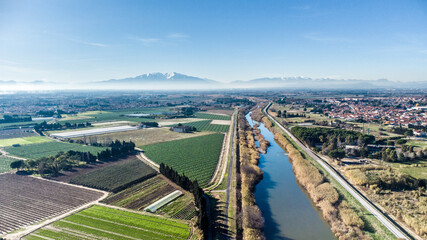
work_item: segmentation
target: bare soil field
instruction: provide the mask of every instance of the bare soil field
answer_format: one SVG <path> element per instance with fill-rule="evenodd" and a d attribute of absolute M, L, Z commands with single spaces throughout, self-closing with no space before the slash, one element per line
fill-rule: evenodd
<path fill-rule="evenodd" d="M 103 196 L 103 192 L 60 183 L 33 177 L 7 173 L 0 175 L 0 235 L 58 215 L 71 210 L 87 203 L 98 199 Z"/>

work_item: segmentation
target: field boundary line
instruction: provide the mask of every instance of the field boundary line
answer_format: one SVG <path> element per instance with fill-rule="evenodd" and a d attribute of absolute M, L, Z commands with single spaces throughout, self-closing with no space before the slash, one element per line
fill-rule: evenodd
<path fill-rule="evenodd" d="M 150 159 L 144 154 L 142 149 L 140 148 L 134 148 L 139 151 L 139 154 L 137 154 L 137 158 L 139 159 L 146 164 L 158 172 L 159 172 L 160 165 L 156 163 Z"/>
<path fill-rule="evenodd" d="M 106 198 L 109 194 L 109 192 L 104 191 L 100 190 L 72 184 L 43 178 L 34 176 L 29 176 L 35 178 L 42 179 L 46 181 L 48 181 L 62 184 L 77 187 L 84 189 L 95 191 L 99 192 L 104 194 L 101 197 L 94 201 L 89 202 L 85 204 L 71 210 L 65 213 L 52 218 L 47 220 L 45 220 L 37 224 L 30 225 L 22 228 L 20 228 L 25 230 L 15 233 L 8 234 L 2 237 L 5 238 L 3 239 L 10 240 L 21 239 L 27 235 L 54 222 L 55 222 L 71 215 L 87 208 L 88 208 L 93 205 Z"/>
<path fill-rule="evenodd" d="M 232 116 L 230 121 L 231 121 L 230 127 L 229 128 L 229 132 L 225 135 L 227 135 L 227 137 L 226 141 L 224 141 L 223 146 L 223 148 L 226 148 L 222 150 L 220 158 L 222 158 L 222 162 L 219 162 L 217 166 L 217 170 L 215 172 L 216 175 L 219 170 L 223 170 L 222 171 L 220 178 L 217 182 L 212 185 L 205 188 L 203 189 L 206 190 L 210 190 L 214 189 L 220 185 L 223 181 L 225 175 L 227 171 L 227 168 L 231 152 L 230 152 L 232 148 L 230 147 L 232 139 L 234 138 L 235 132 L 234 127 L 233 129 L 235 119 L 236 111 L 235 111 Z M 215 174 L 210 183 L 214 180 Z"/>

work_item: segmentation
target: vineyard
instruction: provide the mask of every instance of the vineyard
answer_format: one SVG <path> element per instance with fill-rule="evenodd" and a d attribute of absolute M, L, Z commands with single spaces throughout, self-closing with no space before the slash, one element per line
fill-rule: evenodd
<path fill-rule="evenodd" d="M 0 202 L 0 233 L 9 232 L 39 221 L 56 216 L 92 201 L 99 199 L 103 194 L 102 192 L 81 188 L 69 185 L 65 185 L 60 183 L 27 176 L 12 174 L 0 174 Z"/>
<path fill-rule="evenodd" d="M 190 233 L 189 226 L 181 222 L 158 217 L 150 215 L 144 215 L 135 213 L 102 206 L 95 205 L 95 206 L 72 215 L 43 228 L 38 230 L 27 236 L 23 239 L 115 239 L 145 239 L 149 240 L 154 239 L 187 239 Z"/>
<path fill-rule="evenodd" d="M 40 143 L 49 142 L 53 141 L 50 139 L 45 137 L 37 136 L 32 136 L 30 137 L 24 137 L 5 139 L 0 139 L 0 147 L 8 147 L 13 145 L 16 144 L 22 145 Z"/>
<path fill-rule="evenodd" d="M 3 156 L 0 155 L 0 173 L 9 171 L 11 170 L 10 165 L 13 161 L 15 161 L 17 160 L 9 157 Z"/>
<path fill-rule="evenodd" d="M 188 126 L 196 127 L 197 131 L 202 131 L 221 132 L 226 132 L 229 130 L 229 126 L 227 125 L 211 124 L 212 120 L 204 120 L 202 121 L 192 122 L 184 123 L 181 125 Z M 177 126 L 177 124 L 175 125 L 171 125 L 173 126 Z"/>
<path fill-rule="evenodd" d="M 208 113 L 204 113 L 199 112 L 194 114 L 194 116 L 197 118 L 205 119 L 216 120 L 231 120 L 231 117 L 229 116 L 224 115 L 220 115 Z"/>
<path fill-rule="evenodd" d="M 172 192 L 176 190 L 172 185 L 168 184 L 168 182 L 159 175 L 158 175 L 145 181 L 130 187 L 122 191 L 110 196 L 102 201 L 105 203 L 117 206 L 135 210 L 142 210 L 150 204 L 158 200 Z"/>
<path fill-rule="evenodd" d="M 142 148 L 145 152 L 146 156 L 157 163 L 163 163 L 172 167 L 180 173 L 183 173 L 191 179 L 197 179 L 201 186 L 206 186 L 212 177 L 217 165 L 221 151 L 224 135 L 216 133 L 208 135 L 173 141 L 143 146 Z"/>
<path fill-rule="evenodd" d="M 105 147 L 96 147 L 77 144 L 68 143 L 52 141 L 53 142 L 38 143 L 25 145 L 17 147 L 7 147 L 3 149 L 8 152 L 12 155 L 29 159 L 37 159 L 43 157 L 47 157 L 55 155 L 59 152 L 66 152 L 70 150 L 85 152 L 90 152 L 95 155 L 99 152 L 106 149 Z"/>
<path fill-rule="evenodd" d="M 119 161 L 115 164 L 97 169 L 88 173 L 79 175 L 74 177 L 70 179 L 70 183 L 83 185 L 89 187 L 115 192 L 122 190 L 129 186 L 138 183 L 153 176 L 157 173 L 151 168 L 135 157 L 123 161 Z"/>

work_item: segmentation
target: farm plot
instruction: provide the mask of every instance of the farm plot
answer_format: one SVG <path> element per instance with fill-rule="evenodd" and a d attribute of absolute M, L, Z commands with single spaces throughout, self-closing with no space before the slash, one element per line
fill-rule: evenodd
<path fill-rule="evenodd" d="M 173 186 L 168 183 L 162 176 L 158 175 L 145 181 L 130 187 L 122 191 L 110 196 L 102 201 L 105 203 L 117 206 L 135 210 L 142 210 L 150 204 L 158 200 L 176 190 Z"/>
<path fill-rule="evenodd" d="M 200 136 L 209 134 L 211 133 L 205 132 L 198 132 L 186 134 L 183 134 L 171 131 L 166 128 L 149 128 L 145 129 L 139 129 L 134 131 L 120 132 L 105 134 L 89 137 L 89 141 L 92 139 L 100 143 L 105 143 L 117 139 L 121 141 L 130 141 L 130 140 L 136 144 L 136 146 L 139 146 L 163 142 L 175 140 Z M 79 140 L 77 139 L 83 140 L 83 138 L 77 138 L 73 140 Z"/>
<path fill-rule="evenodd" d="M 196 128 L 198 132 L 199 131 L 203 131 L 218 132 L 226 132 L 229 130 L 229 126 L 227 125 L 212 124 L 210 123 L 214 120 L 202 120 L 204 121 L 191 122 L 187 123 L 183 123 L 182 125 L 187 126 L 191 126 Z M 176 126 L 179 124 L 174 124 L 176 125 L 172 125 L 172 126 Z"/>
<path fill-rule="evenodd" d="M 101 151 L 107 149 L 104 147 L 96 147 L 77 144 L 60 142 L 52 141 L 53 142 L 38 143 L 25 145 L 17 147 L 6 147 L 3 149 L 12 155 L 28 159 L 37 159 L 43 157 L 47 157 L 55 155 L 59 152 L 66 152 L 71 150 L 78 151 L 87 152 L 91 152 L 92 154 L 96 154 Z"/>
<path fill-rule="evenodd" d="M 9 171 L 11 170 L 10 165 L 13 161 L 16 161 L 16 159 L 4 156 L 1 156 L 0 154 L 0 173 Z"/>
<path fill-rule="evenodd" d="M 77 213 L 34 232 L 23 239 L 135 239 L 154 239 L 158 240 L 163 239 L 187 239 L 190 233 L 190 227 L 186 224 L 179 221 L 158 217 L 151 215 L 145 215 L 112 208 L 108 207 L 95 205 L 95 206 Z"/>
<path fill-rule="evenodd" d="M 216 168 L 219 158 L 222 146 L 224 135 L 216 133 L 204 136 L 197 137 L 180 140 L 148 145 L 141 147 L 145 152 L 146 156 L 157 163 L 163 163 L 172 167 L 180 173 L 183 173 L 193 180 L 197 179 L 201 186 L 205 186 L 210 180 Z"/>
<path fill-rule="evenodd" d="M 153 169 L 145 164 L 134 156 L 133 156 L 123 161 L 118 161 L 114 164 L 109 166 L 100 168 L 85 174 L 78 175 L 70 179 L 70 183 L 78 184 L 86 186 L 114 192 L 117 192 L 124 189 L 129 186 L 137 183 L 154 176 L 156 173 Z"/>
<path fill-rule="evenodd" d="M 64 139 L 71 138 L 94 135 L 110 133 L 117 132 L 121 132 L 128 131 L 137 130 L 138 128 L 134 126 L 114 126 L 116 127 L 98 128 L 91 129 L 76 131 L 69 131 L 51 134 L 52 137 Z"/>
<path fill-rule="evenodd" d="M 18 138 L 23 137 L 36 136 L 38 135 L 34 132 L 33 132 L 32 128 L 15 128 L 11 129 L 0 129 L 0 139 Z"/>
<path fill-rule="evenodd" d="M 166 216 L 178 219 L 186 220 L 190 220 L 196 215 L 194 199 L 193 195 L 189 193 L 187 193 L 183 196 L 182 196 L 171 203 L 159 209 L 156 213 L 159 213 Z"/>
<path fill-rule="evenodd" d="M 51 142 L 52 140 L 48 138 L 40 136 L 32 136 L 30 137 L 24 137 L 5 139 L 0 139 L 0 147 L 6 147 L 11 146 L 15 144 L 23 145 L 30 144 L 38 143 Z"/>
<path fill-rule="evenodd" d="M 218 120 L 231 120 L 231 116 L 223 115 L 214 114 L 210 113 L 205 113 L 199 112 L 194 114 L 194 116 L 197 118 L 205 119 Z"/>
<path fill-rule="evenodd" d="M 0 210 L 0 234 L 12 231 L 42 220 L 56 216 L 90 202 L 98 199 L 104 195 L 99 191 L 81 188 L 69 185 L 65 185 L 60 183 L 27 176 L 6 173 L 0 175 Z"/>

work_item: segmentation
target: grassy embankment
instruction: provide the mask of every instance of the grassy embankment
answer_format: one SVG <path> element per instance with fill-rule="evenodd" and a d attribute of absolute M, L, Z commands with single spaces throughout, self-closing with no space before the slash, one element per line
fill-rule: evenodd
<path fill-rule="evenodd" d="M 238 180 L 237 189 L 237 226 L 238 230 L 237 237 L 241 236 L 245 239 L 264 239 L 263 226 L 264 228 L 264 220 L 261 212 L 256 203 L 254 192 L 256 184 L 262 179 L 263 174 L 261 170 L 258 166 L 259 160 L 259 154 L 255 142 L 253 130 L 246 121 L 244 111 L 240 110 L 237 116 L 238 132 L 238 157 L 236 158 L 239 161 L 237 178 Z"/>

